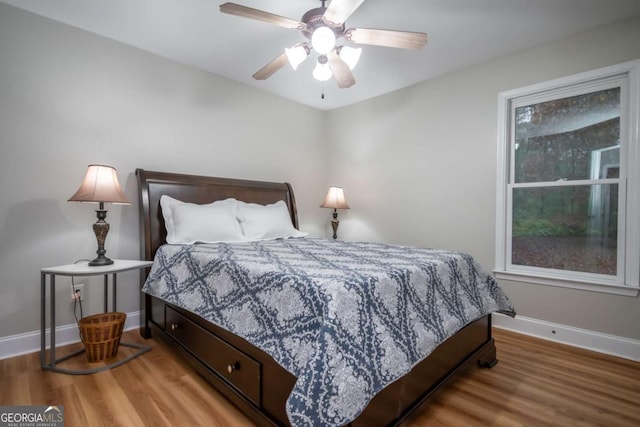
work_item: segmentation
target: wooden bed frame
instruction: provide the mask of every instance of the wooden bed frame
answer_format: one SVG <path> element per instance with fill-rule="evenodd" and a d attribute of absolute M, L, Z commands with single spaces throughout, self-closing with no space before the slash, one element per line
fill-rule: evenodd
<path fill-rule="evenodd" d="M 243 339 L 191 313 L 141 292 L 140 301 L 141 315 L 140 334 L 147 339 L 153 334 L 163 339 L 188 361 L 193 368 L 258 425 L 289 425 L 285 409 L 285 403 L 296 380 L 294 376 L 280 366 L 268 355 Z M 373 399 L 361 415 L 349 425 L 354 426 L 398 425 L 464 368 L 474 366 L 492 367 L 497 361 L 494 341 L 491 335 L 491 319 L 490 314 L 468 325 L 440 346 L 409 373 L 388 386 Z M 160 206 L 160 197 L 165 194 L 183 201 L 201 204 L 232 197 L 247 202 L 267 204 L 284 199 L 289 209 L 293 226 L 298 227 L 297 211 L 293 190 L 289 184 L 230 179 L 148 171 L 137 169 L 140 208 L 141 256 L 143 260 L 153 260 L 156 250 L 165 243 L 166 233 Z M 145 279 L 148 270 L 142 272 L 141 283 Z"/>

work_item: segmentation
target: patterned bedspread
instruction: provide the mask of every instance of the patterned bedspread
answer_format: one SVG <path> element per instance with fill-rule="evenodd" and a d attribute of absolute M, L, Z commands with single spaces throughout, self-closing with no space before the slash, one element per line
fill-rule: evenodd
<path fill-rule="evenodd" d="M 482 272 L 472 257 L 464 253 L 368 243 L 359 243 L 305 238 L 228 244 L 166 245 L 158 250 L 152 269 L 143 289 L 147 293 L 184 308 L 244 338 L 270 355 L 298 379 L 287 401 L 287 413 L 293 426 L 317 425 L 332 426 L 344 425 L 356 418 L 376 393 L 404 374 L 465 325 L 495 310 L 514 316 L 512 306 L 493 278 Z"/>

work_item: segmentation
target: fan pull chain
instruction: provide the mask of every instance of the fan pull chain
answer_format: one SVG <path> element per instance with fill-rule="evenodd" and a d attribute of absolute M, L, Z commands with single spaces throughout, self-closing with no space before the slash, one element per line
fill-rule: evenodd
<path fill-rule="evenodd" d="M 324 81 L 322 84 L 321 97 L 321 99 L 325 99 L 324 88 Z"/>

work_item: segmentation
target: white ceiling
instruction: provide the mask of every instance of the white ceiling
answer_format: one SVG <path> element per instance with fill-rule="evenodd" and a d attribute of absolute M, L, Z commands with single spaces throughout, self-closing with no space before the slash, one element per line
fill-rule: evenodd
<path fill-rule="evenodd" d="M 322 110 L 329 110 L 377 96 L 462 68 L 606 24 L 640 13 L 640 0 L 366 0 L 346 22 L 347 28 L 358 27 L 404 30 L 428 33 L 428 43 L 423 49 L 416 51 L 363 45 L 362 57 L 354 72 L 356 85 L 347 89 L 338 89 L 332 80 L 321 83 L 311 77 L 314 54 L 295 71 L 287 65 L 266 81 L 252 80 L 252 74 L 281 53 L 284 48 L 305 40 L 301 33 L 266 23 L 218 12 L 223 0 L 0 0 L 29 11 L 228 78 Z M 308 10 L 320 6 L 320 0 L 235 0 L 236 3 L 298 20 Z M 324 87 L 325 99 L 320 98 Z"/>

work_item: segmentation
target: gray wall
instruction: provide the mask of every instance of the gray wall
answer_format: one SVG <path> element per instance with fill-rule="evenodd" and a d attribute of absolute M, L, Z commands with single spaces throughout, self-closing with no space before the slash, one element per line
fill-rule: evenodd
<path fill-rule="evenodd" d="M 497 92 L 640 57 L 640 19 L 623 22 L 458 72 L 327 114 L 82 31 L 0 4 L 0 274 L 0 338 L 39 329 L 39 268 L 95 256 L 96 243 L 90 227 L 95 220 L 94 205 L 65 202 L 78 187 L 88 163 L 107 163 L 118 167 L 120 181 L 133 206 L 109 206 L 110 233 L 106 241 L 109 256 L 136 259 L 139 255 L 135 168 L 242 178 L 291 182 L 296 190 L 302 229 L 314 235 L 326 235 L 329 213 L 318 207 L 329 184 L 343 185 L 352 210 L 340 211 L 340 236 L 345 238 L 467 250 L 489 271 L 494 264 Z M 503 282 L 503 286 L 522 315 L 640 340 L 640 299 L 526 284 Z M 137 276 L 131 273 L 120 278 L 119 309 L 128 312 L 138 310 Z M 73 323 L 64 280 L 59 299 L 59 324 Z M 102 301 L 99 286 L 87 288 L 90 309 L 99 310 Z"/>
<path fill-rule="evenodd" d="M 567 75 L 640 58 L 640 17 L 528 50 L 457 72 L 355 105 L 332 111 L 327 114 L 327 130 L 333 156 L 332 171 L 334 178 L 343 185 L 352 209 L 342 213 L 341 229 L 343 238 L 381 241 L 423 246 L 465 250 L 473 254 L 488 271 L 494 268 L 496 193 L 497 123 L 497 96 L 499 92 Z M 640 299 L 524 283 L 502 282 L 503 287 L 514 303 L 518 313 L 523 316 L 640 340 Z"/>
<path fill-rule="evenodd" d="M 319 111 L 147 53 L 123 44 L 54 22 L 0 3 L 0 337 L 39 330 L 39 269 L 95 256 L 96 242 L 91 227 L 97 205 L 66 202 L 80 184 L 89 163 L 107 163 L 116 167 L 124 190 L 133 206 L 108 206 L 111 229 L 106 241 L 107 255 L 114 258 L 139 258 L 137 189 L 134 168 L 252 179 L 290 182 L 295 188 L 302 230 L 324 235 L 328 212 L 318 207 L 326 192 L 325 172 L 324 117 Z M 130 273 L 119 278 L 119 310 L 129 312 L 138 310 L 137 274 Z M 68 281 L 60 279 L 58 324 L 72 324 Z M 100 285 L 86 288 L 90 310 L 99 309 L 102 299 Z"/>

